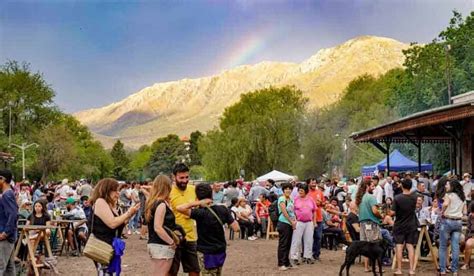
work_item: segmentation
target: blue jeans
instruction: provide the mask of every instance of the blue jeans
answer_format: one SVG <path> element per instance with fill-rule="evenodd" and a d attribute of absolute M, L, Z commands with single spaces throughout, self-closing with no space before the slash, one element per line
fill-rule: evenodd
<path fill-rule="evenodd" d="M 313 241 L 313 245 L 312 249 L 313 257 L 320 257 L 321 243 L 323 231 L 323 221 L 317 223 L 317 227 L 314 228 Z"/>
<path fill-rule="evenodd" d="M 440 227 L 440 241 L 439 258 L 440 272 L 446 272 L 447 249 L 448 245 L 448 241 L 451 241 L 452 262 L 451 267 L 451 272 L 457 272 L 458 268 L 460 248 L 459 244 L 462 228 L 462 224 L 461 220 L 444 219 Z"/>
<path fill-rule="evenodd" d="M 138 211 L 129 221 L 129 222 L 128 226 L 131 231 L 134 231 L 138 229 L 138 222 L 141 215 L 140 211 Z"/>
<path fill-rule="evenodd" d="M 393 238 L 391 234 L 387 229 L 381 228 L 381 232 L 382 238 L 388 242 L 390 249 L 393 249 L 394 247 L 394 246 Z"/>

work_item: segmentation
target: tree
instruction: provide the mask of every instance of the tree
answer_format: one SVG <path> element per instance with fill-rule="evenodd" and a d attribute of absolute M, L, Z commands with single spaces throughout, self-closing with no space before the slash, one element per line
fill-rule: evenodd
<path fill-rule="evenodd" d="M 201 165 L 201 157 L 199 153 L 199 149 L 198 147 L 200 138 L 202 138 L 203 134 L 199 131 L 195 131 L 191 133 L 190 138 L 189 154 L 190 158 L 190 165 L 192 166 L 197 165 Z"/>
<path fill-rule="evenodd" d="M 113 175 L 116 179 L 123 180 L 124 180 L 128 178 L 129 168 L 130 161 L 124 148 L 124 144 L 119 140 L 117 140 L 112 149 L 110 153 L 111 156 L 113 161 L 114 166 L 113 167 Z"/>
<path fill-rule="evenodd" d="M 149 174 L 152 178 L 159 174 L 171 174 L 173 168 L 176 163 L 181 162 L 186 162 L 186 156 L 187 152 L 184 143 L 180 140 L 178 136 L 174 134 L 169 134 L 168 136 L 159 138 L 152 144 L 151 149 L 152 154 L 148 164 L 148 170 Z"/>
<path fill-rule="evenodd" d="M 71 135 L 64 126 L 59 126 L 51 125 L 42 130 L 39 135 L 38 140 L 39 147 L 38 148 L 38 164 L 42 174 L 42 181 L 47 181 L 48 177 L 58 172 L 63 168 L 68 166 L 72 160 L 71 157 L 75 157 L 74 141 Z"/>
<path fill-rule="evenodd" d="M 131 153 L 131 162 L 130 164 L 131 176 L 135 179 L 142 181 L 146 178 L 148 177 L 148 173 L 147 166 L 150 160 L 152 153 L 151 147 L 147 145 L 142 145 L 138 150 L 138 151 Z"/>
<path fill-rule="evenodd" d="M 307 100 L 303 95 L 301 91 L 291 86 L 279 88 L 270 87 L 242 95 L 239 102 L 225 109 L 220 121 L 220 129 L 209 132 L 199 143 L 199 151 L 202 156 L 202 162 L 210 176 L 216 179 L 229 179 L 238 177 L 241 169 L 245 170 L 247 177 L 254 177 L 273 169 L 290 170 L 294 159 L 298 156 L 300 129 Z"/>

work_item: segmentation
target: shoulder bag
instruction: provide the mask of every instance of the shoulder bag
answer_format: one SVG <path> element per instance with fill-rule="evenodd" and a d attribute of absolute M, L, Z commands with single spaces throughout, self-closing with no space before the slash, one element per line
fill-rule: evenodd
<path fill-rule="evenodd" d="M 84 255 L 89 258 L 98 263 L 106 265 L 110 263 L 114 253 L 114 251 L 111 245 L 97 238 L 93 235 L 94 219 L 95 215 L 94 208 L 92 214 L 91 227 L 91 231 L 85 247 L 83 251 Z"/>

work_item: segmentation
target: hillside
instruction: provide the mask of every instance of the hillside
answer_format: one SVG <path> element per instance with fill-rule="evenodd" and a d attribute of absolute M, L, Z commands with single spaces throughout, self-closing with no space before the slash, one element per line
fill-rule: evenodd
<path fill-rule="evenodd" d="M 313 56 L 301 63 L 263 62 L 253 65 L 243 65 L 209 77 L 194 79 L 188 79 L 154 84 L 120 101 L 101 108 L 85 110 L 73 115 L 87 126 L 109 147 L 111 140 L 119 137 L 129 147 L 136 148 L 143 144 L 149 144 L 157 138 L 172 133 L 186 135 L 195 130 L 206 131 L 216 126 L 224 108 L 238 101 L 241 94 L 271 85 L 275 86 L 294 85 L 302 90 L 309 99 L 311 107 L 321 107 L 336 101 L 347 84 L 356 77 L 363 74 L 379 75 L 393 68 L 402 66 L 404 58 L 402 52 L 408 45 L 389 38 L 366 36 L 362 36 L 348 41 L 335 47 L 320 50 Z"/>

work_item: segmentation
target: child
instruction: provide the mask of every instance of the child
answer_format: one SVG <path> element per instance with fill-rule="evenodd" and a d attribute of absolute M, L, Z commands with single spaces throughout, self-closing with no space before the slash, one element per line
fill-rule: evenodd
<path fill-rule="evenodd" d="M 257 204 L 256 205 L 256 212 L 257 222 L 260 230 L 261 236 L 261 238 L 264 238 L 266 234 L 268 220 L 269 216 L 268 207 L 270 206 L 270 202 L 267 198 L 265 194 L 263 194 L 263 193 L 259 195 Z"/>
<path fill-rule="evenodd" d="M 47 211 L 46 205 L 46 201 L 42 200 L 37 200 L 34 204 L 32 212 L 28 218 L 26 225 L 31 225 L 50 226 L 51 219 Z M 43 237 L 43 232 L 32 230 L 29 233 L 29 239 L 35 242 L 38 238 L 43 240 L 45 242 L 49 242 L 49 238 L 51 234 L 51 230 L 47 228 L 45 232 L 47 237 Z M 48 256 L 48 252 L 46 252 L 46 257 L 52 257 Z"/>

